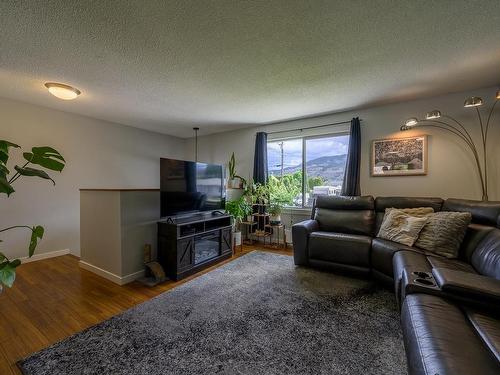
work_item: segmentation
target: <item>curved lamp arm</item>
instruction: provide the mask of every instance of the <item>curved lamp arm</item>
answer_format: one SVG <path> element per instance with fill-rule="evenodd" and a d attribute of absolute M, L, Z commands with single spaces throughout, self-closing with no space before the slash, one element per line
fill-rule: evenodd
<path fill-rule="evenodd" d="M 475 160 L 480 179 L 483 197 L 483 200 L 487 200 L 487 189 L 483 175 L 483 171 L 479 160 L 479 156 L 476 148 L 474 142 L 458 129 L 451 125 L 441 121 L 431 120 L 423 120 L 416 123 L 418 124 L 403 130 L 407 130 L 418 127 L 429 127 L 436 128 L 447 131 L 457 136 L 465 142 L 471 150 Z M 432 123 L 430 124 L 424 124 L 426 123 Z"/>
<path fill-rule="evenodd" d="M 419 120 L 415 118 L 411 118 L 406 121 L 405 125 L 401 126 L 402 131 L 417 127 L 432 127 L 447 131 L 455 135 L 464 141 L 472 151 L 480 178 L 483 195 L 482 200 L 488 201 L 488 179 L 487 156 L 487 151 L 488 133 L 491 119 L 497 102 L 500 101 L 500 89 L 496 93 L 496 99 L 487 117 L 486 123 L 483 122 L 478 106 L 483 105 L 483 100 L 479 97 L 470 97 L 464 102 L 464 107 L 475 107 L 479 122 L 481 133 L 483 163 L 481 166 L 480 157 L 475 142 L 471 135 L 465 127 L 453 117 L 446 115 L 441 115 L 440 110 L 435 110 L 428 113 L 426 120 Z M 444 118 L 450 120 L 453 124 L 444 121 L 436 120 L 438 118 Z"/>

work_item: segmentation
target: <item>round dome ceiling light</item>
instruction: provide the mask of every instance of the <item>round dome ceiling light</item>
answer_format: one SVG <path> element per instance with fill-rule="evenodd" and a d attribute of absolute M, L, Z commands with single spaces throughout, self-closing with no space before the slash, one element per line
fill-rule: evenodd
<path fill-rule="evenodd" d="M 60 99 L 65 100 L 72 100 L 76 98 L 81 94 L 81 91 L 71 86 L 62 83 L 46 82 L 45 86 L 51 94 Z"/>

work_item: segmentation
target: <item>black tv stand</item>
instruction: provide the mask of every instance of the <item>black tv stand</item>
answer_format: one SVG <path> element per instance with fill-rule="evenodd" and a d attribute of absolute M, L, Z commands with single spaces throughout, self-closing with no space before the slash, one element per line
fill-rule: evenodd
<path fill-rule="evenodd" d="M 187 217 L 173 219 L 169 218 L 158 222 L 158 260 L 164 269 L 168 277 L 174 280 L 179 280 L 232 256 L 232 233 L 231 216 L 223 213 L 219 215 L 213 215 L 209 216 L 195 215 Z"/>

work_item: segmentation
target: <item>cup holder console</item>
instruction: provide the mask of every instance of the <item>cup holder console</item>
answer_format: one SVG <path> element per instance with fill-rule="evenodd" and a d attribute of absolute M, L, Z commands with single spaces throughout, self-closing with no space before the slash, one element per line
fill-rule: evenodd
<path fill-rule="evenodd" d="M 432 279 L 432 275 L 430 273 L 421 271 L 415 271 L 411 273 L 421 279 Z"/>
<path fill-rule="evenodd" d="M 418 284 L 426 286 L 436 286 L 436 285 L 433 281 L 428 278 L 421 278 L 419 277 L 414 280 L 415 283 Z"/>

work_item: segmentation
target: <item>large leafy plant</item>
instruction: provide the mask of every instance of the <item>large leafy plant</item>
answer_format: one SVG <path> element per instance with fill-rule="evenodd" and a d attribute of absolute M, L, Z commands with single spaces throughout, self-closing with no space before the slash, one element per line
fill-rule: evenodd
<path fill-rule="evenodd" d="M 23 177 L 36 177 L 49 180 L 55 185 L 55 182 L 48 174 L 44 169 L 53 171 L 62 171 L 65 165 L 65 160 L 58 151 L 50 147 L 33 147 L 31 152 L 24 152 L 23 155 L 25 162 L 22 166 L 14 165 L 14 172 L 10 170 L 7 165 L 9 158 L 9 150 L 12 148 L 20 148 L 20 146 L 8 141 L 0 140 L 0 194 L 5 194 L 8 196 L 15 192 L 13 184 Z M 21 263 L 20 259 L 9 260 L 4 253 L 0 252 L 0 293 L 4 284 L 9 287 L 13 285 L 16 274 L 16 269 Z M 15 225 L 5 228 L 0 228 L 0 233 L 19 228 L 27 229 L 31 232 L 30 241 L 28 247 L 28 256 L 31 257 L 34 253 L 39 240 L 43 239 L 44 229 L 41 225 Z M 39 167 L 45 168 L 39 170 Z"/>

